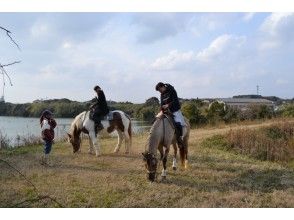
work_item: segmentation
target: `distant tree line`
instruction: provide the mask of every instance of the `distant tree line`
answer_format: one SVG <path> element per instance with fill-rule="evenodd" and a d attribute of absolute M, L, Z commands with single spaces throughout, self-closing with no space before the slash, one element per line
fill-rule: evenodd
<path fill-rule="evenodd" d="M 199 99 L 181 99 L 182 111 L 185 117 L 187 117 L 192 125 L 199 126 L 208 124 L 229 123 L 247 120 L 266 119 L 274 117 L 294 117 L 294 104 L 292 103 L 281 105 L 277 111 L 274 111 L 269 107 L 262 105 L 251 105 L 245 110 L 240 110 L 236 108 L 231 108 L 225 105 L 224 103 L 214 102 L 209 105 L 201 100 Z M 54 112 L 55 117 L 66 118 L 72 118 L 74 117 L 83 111 L 89 110 L 90 102 L 82 102 L 72 101 L 68 99 L 54 99 L 50 100 L 37 100 L 32 103 L 19 104 L 5 103 L 0 103 L 0 115 L 3 116 L 39 117 L 44 109 L 48 109 Z M 151 97 L 141 104 L 137 104 L 129 102 L 119 102 L 109 101 L 108 103 L 110 110 L 121 110 L 127 113 L 130 117 L 145 121 L 152 122 L 160 109 L 160 103 L 157 97 Z"/>

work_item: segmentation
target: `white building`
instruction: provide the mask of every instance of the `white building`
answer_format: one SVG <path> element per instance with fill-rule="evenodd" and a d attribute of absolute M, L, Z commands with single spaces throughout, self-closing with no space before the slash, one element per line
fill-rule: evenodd
<path fill-rule="evenodd" d="M 266 99 L 252 98 L 220 98 L 215 101 L 224 102 L 227 106 L 244 110 L 248 109 L 249 106 L 254 105 L 264 105 L 274 109 L 275 105 L 274 102 L 270 101 Z"/>

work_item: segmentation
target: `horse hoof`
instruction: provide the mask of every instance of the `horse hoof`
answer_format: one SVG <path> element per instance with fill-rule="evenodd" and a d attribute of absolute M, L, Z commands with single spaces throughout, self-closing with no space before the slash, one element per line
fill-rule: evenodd
<path fill-rule="evenodd" d="M 177 167 L 172 167 L 172 168 L 175 172 L 177 169 Z"/>

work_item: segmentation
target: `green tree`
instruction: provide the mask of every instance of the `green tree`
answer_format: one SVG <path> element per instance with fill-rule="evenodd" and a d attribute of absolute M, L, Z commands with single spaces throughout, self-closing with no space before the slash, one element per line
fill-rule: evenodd
<path fill-rule="evenodd" d="M 281 111 L 282 112 L 282 116 L 287 117 L 294 117 L 294 104 L 288 104 L 284 106 Z"/>
<path fill-rule="evenodd" d="M 224 120 L 224 116 L 225 116 L 227 112 L 226 113 L 226 108 L 225 103 L 216 101 L 210 104 L 207 110 L 207 118 L 209 123 L 214 124 L 216 123 Z"/>
<path fill-rule="evenodd" d="M 205 124 L 207 121 L 206 117 L 201 113 L 201 107 L 200 109 L 201 104 L 193 101 L 183 102 L 181 109 L 183 113 L 183 114 L 189 121 L 191 125 L 196 125 Z"/>

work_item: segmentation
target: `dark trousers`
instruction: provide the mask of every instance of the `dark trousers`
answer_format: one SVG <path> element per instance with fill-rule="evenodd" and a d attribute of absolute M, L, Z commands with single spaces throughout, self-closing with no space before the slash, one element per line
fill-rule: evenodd
<path fill-rule="evenodd" d="M 51 141 L 45 140 L 44 143 L 44 152 L 45 154 L 49 154 L 51 151 L 53 142 Z"/>
<path fill-rule="evenodd" d="M 93 119 L 95 123 L 100 123 L 102 119 L 103 119 L 105 115 L 104 112 L 103 112 L 98 108 L 97 108 L 93 110 L 92 115 L 92 121 Z"/>

